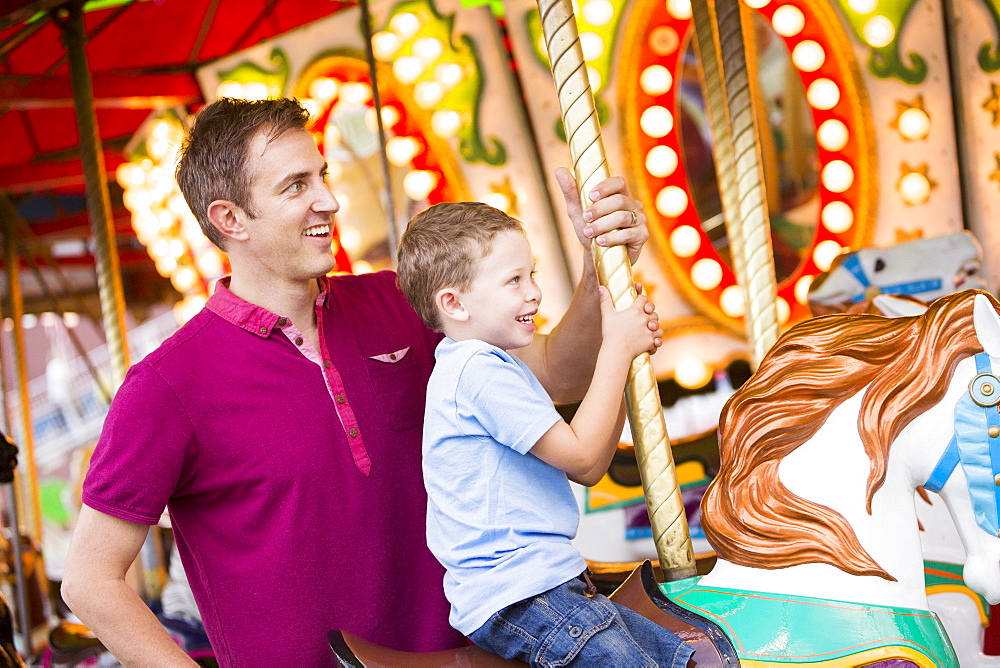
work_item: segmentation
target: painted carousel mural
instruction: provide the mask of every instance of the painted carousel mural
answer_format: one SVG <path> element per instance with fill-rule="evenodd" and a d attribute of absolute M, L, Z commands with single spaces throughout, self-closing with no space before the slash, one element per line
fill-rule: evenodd
<path fill-rule="evenodd" d="M 637 587 L 676 617 L 701 615 L 692 634 L 709 639 L 697 665 L 992 665 L 1000 660 L 982 652 L 991 603 L 1000 602 L 995 469 L 978 440 L 949 445 L 958 419 L 994 436 L 995 402 L 968 389 L 995 379 L 989 363 L 1000 358 L 1000 324 L 989 296 L 951 295 L 972 287 L 996 295 L 1000 280 L 1000 155 L 1000 11 L 993 0 L 744 0 L 739 4 L 746 110 L 753 133 L 751 171 L 720 149 L 719 128 L 736 122 L 733 109 L 720 110 L 711 81 L 726 81 L 730 98 L 739 96 L 721 11 L 731 3 L 682 0 L 582 0 L 572 3 L 580 78 L 589 86 L 605 170 L 626 176 L 649 221 L 651 241 L 630 273 L 655 303 L 666 334 L 663 347 L 646 362 L 658 403 L 655 418 L 634 410 L 611 469 L 596 487 L 575 489 L 583 515 L 576 543 L 603 587 Z M 565 311 L 582 261 L 552 172 L 587 162 L 589 148 L 579 152 L 557 72 L 557 43 L 543 7 L 528 0 L 380 0 L 369 7 L 352 6 L 199 67 L 196 77 L 203 100 L 294 96 L 313 112 L 311 130 L 330 167 L 330 186 L 341 205 L 333 238 L 338 272 L 359 273 L 392 268 L 397 239 L 411 215 L 438 201 L 482 200 L 523 221 L 538 263 L 538 282 L 546 297 L 538 321 L 543 331 Z M 198 103 L 156 108 L 124 147 L 114 174 L 138 241 L 176 292 L 172 326 L 196 314 L 228 267 L 225 255 L 203 237 L 173 179 L 173 158 Z M 41 437 L 21 458 L 19 492 L 30 500 L 49 484 L 69 491 L 66 462 L 85 460 L 88 443 L 52 446 Z M 689 532 L 690 577 L 656 586 L 647 559 L 669 572 L 656 512 L 671 503 Z M 663 423 L 675 489 L 651 504 L 642 419 Z M 732 224 L 756 196 L 770 282 L 746 284 L 746 238 Z M 73 501 L 65 501 L 27 533 L 45 552 L 59 553 L 72 522 Z M 762 302 L 775 327 L 762 335 L 755 303 Z M 18 443 L 32 435 L 31 417 L 11 427 Z M 378 651 L 347 638 L 342 656 Z M 147 570 L 162 577 L 163 549 L 147 558 Z M 957 476 L 938 473 L 950 450 Z M 43 633 L 20 652 L 45 651 Z M 892 388 L 907 383 L 920 390 L 898 398 Z M 873 342 L 907 339 L 888 353 Z M 52 614 L 32 622 L 35 629 L 52 627 Z M 86 661 L 101 650 L 84 642 Z M 816 638 L 815 627 L 841 630 Z M 48 473 L 37 481 L 36 458 Z"/>

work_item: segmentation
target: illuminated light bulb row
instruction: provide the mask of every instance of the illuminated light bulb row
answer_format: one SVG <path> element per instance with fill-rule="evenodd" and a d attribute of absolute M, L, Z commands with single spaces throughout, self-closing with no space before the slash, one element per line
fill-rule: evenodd
<path fill-rule="evenodd" d="M 276 85 L 269 85 L 259 81 L 242 82 L 229 80 L 221 82 L 217 87 L 216 92 L 218 98 L 231 98 L 255 101 L 279 97 L 281 92 Z"/>

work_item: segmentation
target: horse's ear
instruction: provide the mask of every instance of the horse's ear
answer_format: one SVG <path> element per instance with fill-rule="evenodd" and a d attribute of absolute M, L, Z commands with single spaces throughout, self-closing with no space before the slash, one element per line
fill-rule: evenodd
<path fill-rule="evenodd" d="M 973 317 L 974 325 L 977 336 L 985 352 L 992 357 L 1000 357 L 1000 319 L 990 300 L 981 294 L 976 294 L 975 299 Z"/>
<path fill-rule="evenodd" d="M 873 300 L 873 304 L 884 317 L 891 317 L 918 316 L 923 314 L 927 309 L 927 305 L 913 299 L 906 299 L 897 297 L 890 295 L 877 295 Z"/>

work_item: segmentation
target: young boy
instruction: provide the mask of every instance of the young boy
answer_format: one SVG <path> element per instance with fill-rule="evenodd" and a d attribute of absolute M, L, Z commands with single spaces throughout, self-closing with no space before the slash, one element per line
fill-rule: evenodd
<path fill-rule="evenodd" d="M 692 651 L 675 634 L 594 592 L 584 574 L 587 564 L 570 542 L 578 528 L 579 512 L 568 480 L 592 486 L 604 475 L 615 450 L 624 420 L 621 398 L 631 360 L 660 344 L 655 315 L 645 313 L 645 297 L 621 312 L 614 309 L 607 291 L 601 287 L 602 342 L 591 384 L 571 424 L 562 420 L 548 395 L 525 364 L 511 353 L 531 343 L 541 294 L 534 280 L 533 256 L 519 221 L 478 201 L 435 205 L 411 219 L 399 249 L 398 282 L 406 298 L 429 327 L 446 335 L 435 351 L 436 364 L 428 384 L 423 441 L 423 468 L 428 497 L 427 539 L 431 551 L 446 568 L 444 588 L 451 605 L 450 623 L 479 646 L 507 658 L 518 658 L 534 665 L 685 666 Z"/>

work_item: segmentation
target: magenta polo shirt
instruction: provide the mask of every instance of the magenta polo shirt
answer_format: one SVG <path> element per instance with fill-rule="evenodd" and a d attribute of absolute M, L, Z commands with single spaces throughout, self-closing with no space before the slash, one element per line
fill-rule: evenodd
<path fill-rule="evenodd" d="M 328 279 L 315 307 L 320 328 L 320 350 L 314 350 L 285 318 L 241 300 L 221 284 L 202 311 L 152 353 L 131 368 L 110 409 L 84 485 L 83 500 L 90 508 L 126 520 L 152 526 L 167 506 L 183 562 L 213 647 L 224 666 L 333 666 L 326 631 L 341 628 L 390 648 L 427 652 L 466 644 L 448 624 L 449 606 L 442 592 L 443 570 L 425 546 L 426 495 L 421 476 L 421 432 L 426 384 L 439 336 L 426 328 L 397 290 L 392 272 Z"/>

